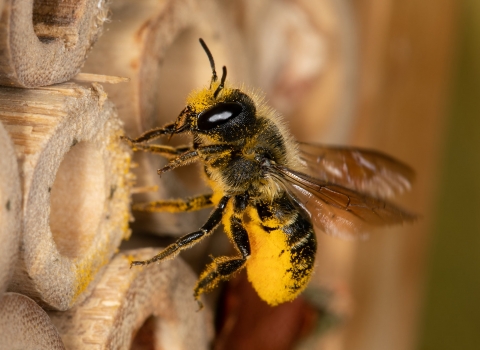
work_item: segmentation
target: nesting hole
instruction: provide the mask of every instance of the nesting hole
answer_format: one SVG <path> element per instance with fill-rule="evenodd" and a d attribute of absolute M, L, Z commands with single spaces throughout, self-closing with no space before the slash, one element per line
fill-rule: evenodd
<path fill-rule="evenodd" d="M 68 43 L 78 37 L 77 28 L 77 24 L 84 15 L 86 7 L 86 0 L 34 0 L 33 7 L 33 15 L 32 17 L 34 30 L 39 40 L 45 43 L 58 39 L 62 39 Z"/>
<path fill-rule="evenodd" d="M 101 221 L 106 198 L 105 177 L 105 167 L 101 153 L 92 143 L 80 142 L 72 147 L 66 154 L 58 170 L 50 195 L 50 228 L 57 247 L 61 255 L 71 258 L 82 256 L 88 249 Z"/>
<path fill-rule="evenodd" d="M 156 325 L 156 321 L 154 316 L 149 316 L 145 321 L 136 334 L 132 341 L 130 349 L 133 350 L 153 350 L 157 347 L 155 345 L 156 343 L 155 333 Z"/>

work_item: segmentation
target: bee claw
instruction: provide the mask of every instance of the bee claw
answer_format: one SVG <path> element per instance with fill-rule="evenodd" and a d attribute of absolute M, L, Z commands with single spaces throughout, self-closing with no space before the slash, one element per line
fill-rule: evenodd
<path fill-rule="evenodd" d="M 133 151 L 137 151 L 139 149 L 135 146 L 136 144 L 133 139 L 125 135 L 121 135 L 120 138 L 120 140 L 124 141 L 131 147 Z"/>
<path fill-rule="evenodd" d="M 203 303 L 199 300 L 197 298 L 196 302 L 197 300 L 197 304 L 199 308 L 195 311 L 197 312 L 200 312 L 204 307 Z"/>
<path fill-rule="evenodd" d="M 142 266 L 147 264 L 143 261 L 132 261 L 130 265 L 130 269 L 134 266 Z"/>
<path fill-rule="evenodd" d="M 157 170 L 157 174 L 161 176 L 164 173 L 171 169 L 169 165 L 166 166 L 162 168 Z"/>
<path fill-rule="evenodd" d="M 125 135 L 121 135 L 120 138 L 120 139 L 129 143 L 133 143 L 133 140 L 129 137 Z"/>

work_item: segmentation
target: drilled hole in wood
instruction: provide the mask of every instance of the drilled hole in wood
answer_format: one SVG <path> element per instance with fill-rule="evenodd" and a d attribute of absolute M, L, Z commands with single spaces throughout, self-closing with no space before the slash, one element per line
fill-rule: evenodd
<path fill-rule="evenodd" d="M 104 161 L 100 152 L 92 143 L 80 142 L 72 147 L 65 156 L 58 170 L 50 195 L 50 228 L 57 247 L 61 255 L 71 258 L 82 256 L 91 244 L 93 238 L 97 232 L 104 210 L 104 205 L 106 198 Z"/>
<path fill-rule="evenodd" d="M 86 6 L 86 0 L 34 0 L 33 7 L 33 15 L 32 17 L 34 30 L 37 36 L 42 42 L 47 43 L 59 39 L 64 40 L 67 46 L 75 44 L 78 38 L 78 31 L 77 24 L 84 15 Z"/>

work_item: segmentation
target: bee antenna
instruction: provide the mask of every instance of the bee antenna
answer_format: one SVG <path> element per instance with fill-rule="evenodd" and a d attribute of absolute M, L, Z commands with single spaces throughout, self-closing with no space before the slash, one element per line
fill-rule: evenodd
<path fill-rule="evenodd" d="M 212 83 L 217 81 L 218 77 L 215 69 L 215 65 L 214 61 L 213 56 L 208 48 L 206 44 L 202 38 L 199 38 L 199 41 L 202 47 L 206 53 L 208 57 L 212 71 L 212 77 L 210 86 L 211 88 Z"/>
<path fill-rule="evenodd" d="M 216 90 L 214 93 L 214 98 L 216 99 L 221 90 L 223 90 L 225 81 L 226 79 L 227 71 L 226 66 L 223 66 L 223 69 L 221 81 Z"/>

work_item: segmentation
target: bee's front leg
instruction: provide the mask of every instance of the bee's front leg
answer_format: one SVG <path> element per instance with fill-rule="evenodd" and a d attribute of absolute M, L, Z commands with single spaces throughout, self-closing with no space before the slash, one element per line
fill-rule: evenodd
<path fill-rule="evenodd" d="M 153 145 L 141 143 L 137 144 L 129 142 L 131 147 L 133 151 L 141 151 L 145 152 L 159 155 L 169 159 L 175 158 L 188 151 L 191 150 L 191 146 L 182 146 L 176 147 L 165 145 L 161 145 L 153 144 Z"/>
<path fill-rule="evenodd" d="M 169 163 L 165 166 L 157 171 L 158 175 L 160 175 L 165 172 L 172 170 L 179 167 L 187 165 L 196 161 L 199 157 L 198 151 L 196 150 L 192 150 L 186 152 L 175 158 L 169 161 Z"/>
<path fill-rule="evenodd" d="M 139 143 L 151 141 L 155 140 L 164 135 L 173 135 L 175 132 L 175 123 L 170 123 L 160 128 L 156 128 L 148 131 L 144 133 L 138 137 L 133 139 L 126 136 L 122 136 L 122 138 L 128 142 L 132 146 Z"/>
<path fill-rule="evenodd" d="M 171 170 L 191 163 L 203 157 L 222 154 L 226 154 L 232 151 L 231 147 L 227 145 L 222 144 L 218 145 L 214 144 L 215 145 L 210 145 L 199 147 L 196 149 L 190 150 L 190 149 L 183 153 L 179 156 L 169 161 L 167 165 L 157 171 L 160 176 L 163 173 Z"/>
<path fill-rule="evenodd" d="M 217 227 L 221 220 L 226 206 L 230 198 L 231 197 L 225 196 L 220 201 L 218 205 L 212 213 L 205 224 L 200 228 L 202 229 L 186 235 L 180 238 L 174 243 L 168 246 L 158 254 L 152 258 L 144 261 L 132 261 L 130 266 L 147 265 L 156 262 L 173 258 L 183 250 L 192 246 L 197 243 L 202 239 L 212 233 L 213 230 Z"/>

